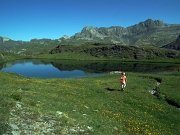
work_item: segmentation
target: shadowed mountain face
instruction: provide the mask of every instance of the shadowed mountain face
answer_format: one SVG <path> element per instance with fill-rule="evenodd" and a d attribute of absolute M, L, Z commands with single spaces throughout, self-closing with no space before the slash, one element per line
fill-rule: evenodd
<path fill-rule="evenodd" d="M 42 52 L 45 50 L 49 51 L 53 48 L 59 45 L 75 45 L 90 44 L 88 43 L 95 44 L 114 44 L 118 45 L 135 46 L 150 46 L 155 45 L 153 46 L 161 47 L 170 43 L 171 43 L 176 40 L 179 34 L 180 28 L 180 24 L 166 24 L 159 20 L 155 20 L 149 19 L 145 21 L 126 28 L 119 26 L 113 26 L 108 28 L 104 27 L 97 28 L 95 27 L 87 26 L 83 28 L 81 32 L 77 33 L 70 37 L 66 36 L 64 36 L 60 38 L 55 40 L 47 39 L 32 39 L 32 40 L 28 42 L 20 41 L 15 41 L 5 37 L 0 37 L 0 49 L 3 51 L 9 51 L 17 53 L 37 53 Z M 173 47 L 176 49 L 178 47 Z"/>
<path fill-rule="evenodd" d="M 172 49 L 176 50 L 180 50 L 180 33 L 179 36 L 176 40 L 172 42 L 167 45 L 163 46 L 163 48 Z"/>

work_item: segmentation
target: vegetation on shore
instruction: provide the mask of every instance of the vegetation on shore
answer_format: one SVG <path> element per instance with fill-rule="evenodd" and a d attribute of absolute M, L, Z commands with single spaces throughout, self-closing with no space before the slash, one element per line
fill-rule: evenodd
<path fill-rule="evenodd" d="M 151 134 L 170 135 L 174 134 L 175 135 L 180 133 L 180 125 L 179 121 L 180 117 L 180 111 L 175 107 L 170 105 L 165 101 L 168 99 L 175 102 L 176 104 L 180 105 L 180 91 L 179 84 L 180 76 L 179 72 L 171 75 L 153 75 L 127 72 L 128 82 L 125 92 L 120 91 L 119 80 L 119 75 L 112 75 L 108 74 L 103 76 L 74 79 L 56 79 L 58 78 L 47 79 L 29 78 L 23 77 L 13 73 L 8 73 L 0 72 L 0 103 L 0 135 L 10 130 L 8 123 L 18 132 L 25 133 L 29 130 L 35 133 L 41 133 L 39 130 L 43 128 L 44 132 L 48 133 L 48 131 L 55 134 L 100 134 L 104 135 L 115 134 L 142 134 L 147 135 Z M 158 91 L 160 96 L 157 97 L 148 92 L 155 87 L 156 83 L 155 78 L 161 78 L 162 82 L 159 87 Z M 32 124 L 41 122 L 40 126 L 34 125 Z M 34 126 L 34 129 L 27 126 L 28 124 Z M 47 124 L 53 126 L 48 128 Z"/>

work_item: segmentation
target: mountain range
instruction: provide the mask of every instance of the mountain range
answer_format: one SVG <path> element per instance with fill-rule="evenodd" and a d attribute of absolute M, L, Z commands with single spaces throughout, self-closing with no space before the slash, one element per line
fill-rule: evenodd
<path fill-rule="evenodd" d="M 154 20 L 150 19 L 135 25 L 125 28 L 124 28 L 120 26 L 114 26 L 107 28 L 102 27 L 100 28 L 95 28 L 88 26 L 84 28 L 83 28 L 81 32 L 77 33 L 68 40 L 81 40 L 81 42 L 91 42 L 112 43 L 116 44 L 125 45 L 139 46 L 144 45 L 153 45 L 161 47 L 175 40 L 180 32 L 180 24 L 177 25 L 173 24 L 166 24 L 159 20 L 152 21 Z"/>
<path fill-rule="evenodd" d="M 17 53 L 37 53 L 42 51 L 45 50 L 49 51 L 59 45 L 71 45 L 94 44 L 112 44 L 116 45 L 135 46 L 154 46 L 172 49 L 176 49 L 178 50 L 180 49 L 179 45 L 180 29 L 180 24 L 167 24 L 163 22 L 160 20 L 155 20 L 149 19 L 147 20 L 126 28 L 119 26 L 114 26 L 106 28 L 107 27 L 100 27 L 100 28 L 89 26 L 84 27 L 81 32 L 75 33 L 73 36 L 69 37 L 65 35 L 64 36 L 60 38 L 55 40 L 47 39 L 33 39 L 28 42 L 22 41 L 15 41 L 5 37 L 0 37 L 0 50 L 5 51 L 9 51 Z M 176 44 L 176 47 L 174 47 L 174 44 Z"/>

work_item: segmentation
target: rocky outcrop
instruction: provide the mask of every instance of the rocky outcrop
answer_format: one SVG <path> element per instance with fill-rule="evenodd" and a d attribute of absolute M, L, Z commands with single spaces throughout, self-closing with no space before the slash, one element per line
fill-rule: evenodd
<path fill-rule="evenodd" d="M 3 43 L 10 40 L 9 38 L 5 37 L 0 37 L 0 43 Z"/>
<path fill-rule="evenodd" d="M 147 49 L 140 47 L 132 46 L 114 45 L 104 45 L 96 44 L 94 45 L 75 46 L 69 45 L 60 45 L 50 51 L 50 54 L 59 53 L 69 52 L 82 53 L 91 54 L 89 55 L 97 57 L 114 58 L 125 58 L 144 59 L 153 59 L 159 57 L 178 58 L 180 57 L 180 53 L 176 51 L 172 50 L 163 50 L 156 48 L 158 47 L 145 48 Z"/>
<path fill-rule="evenodd" d="M 0 54 L 0 60 L 6 59 L 5 58 L 3 54 Z"/>
<path fill-rule="evenodd" d="M 96 38 L 105 39 L 103 38 L 108 37 L 106 35 L 98 31 L 98 28 L 94 28 L 91 26 L 88 26 L 84 27 L 80 33 L 75 34 L 72 38 L 78 40 L 82 39 L 82 40 L 86 39 L 84 40 L 92 40 Z"/>

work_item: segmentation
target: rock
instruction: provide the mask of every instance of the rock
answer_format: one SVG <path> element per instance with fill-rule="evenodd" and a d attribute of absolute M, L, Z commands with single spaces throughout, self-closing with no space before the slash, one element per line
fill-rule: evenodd
<path fill-rule="evenodd" d="M 111 71 L 110 74 L 121 74 L 123 72 L 121 71 Z"/>
<path fill-rule="evenodd" d="M 10 40 L 9 38 L 5 37 L 3 37 L 3 43 Z"/>
<path fill-rule="evenodd" d="M 157 93 L 157 91 L 153 90 L 149 90 L 149 92 L 153 95 Z"/>
<path fill-rule="evenodd" d="M 1 53 L 0 55 L 0 59 L 5 59 L 5 58 Z"/>
<path fill-rule="evenodd" d="M 63 113 L 64 112 L 57 111 L 56 114 L 61 116 Z"/>

